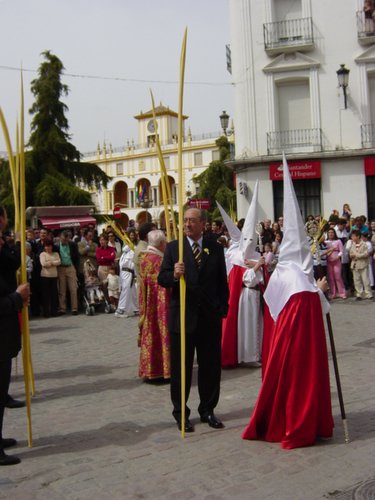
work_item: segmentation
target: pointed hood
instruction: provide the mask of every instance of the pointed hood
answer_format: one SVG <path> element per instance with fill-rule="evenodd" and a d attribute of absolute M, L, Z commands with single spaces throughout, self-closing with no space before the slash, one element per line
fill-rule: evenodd
<path fill-rule="evenodd" d="M 307 276 L 312 283 L 314 281 L 313 274 L 313 261 L 310 246 L 307 239 L 307 235 L 294 189 L 285 155 L 283 153 L 283 175 L 284 189 L 283 212 L 284 222 L 283 239 L 280 248 L 279 258 L 278 263 L 295 262 Z"/>
<path fill-rule="evenodd" d="M 225 225 L 229 233 L 232 242 L 235 243 L 240 241 L 241 236 L 241 232 L 240 230 L 235 224 L 230 217 L 225 211 L 221 205 L 216 201 L 216 203 L 218 207 L 222 217 Z"/>
<path fill-rule="evenodd" d="M 256 250 L 257 242 L 257 238 L 256 227 L 258 220 L 258 196 L 259 182 L 257 179 L 254 189 L 253 195 L 249 209 L 242 230 L 240 241 L 240 249 L 242 253 L 244 259 L 259 259 L 260 255 Z"/>
<path fill-rule="evenodd" d="M 265 292 L 264 298 L 269 308 L 272 318 L 276 321 L 278 316 L 292 295 L 303 291 L 318 292 L 318 288 L 315 284 L 313 274 L 313 262 L 312 257 L 300 211 L 285 156 L 283 154 L 283 183 L 284 193 L 283 208 L 284 226 L 283 239 L 280 248 L 278 263 L 275 270 L 272 274 Z"/>

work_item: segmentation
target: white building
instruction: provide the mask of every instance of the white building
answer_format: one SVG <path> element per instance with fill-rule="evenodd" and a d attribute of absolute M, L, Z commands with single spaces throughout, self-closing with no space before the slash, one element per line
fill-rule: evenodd
<path fill-rule="evenodd" d="M 375 218 L 375 31 L 372 19 L 365 20 L 363 0 L 346 0 L 338 3 L 321 0 L 230 0 L 231 44 L 231 59 L 235 98 L 236 146 L 236 159 L 233 163 L 237 181 L 238 217 L 245 215 L 256 179 L 260 180 L 260 201 L 263 214 L 275 220 L 282 213 L 282 186 L 279 169 L 282 151 L 286 152 L 303 215 L 322 214 L 327 218 L 334 208 L 341 212 L 344 203 L 349 203 L 354 214 Z M 343 63 L 350 70 L 348 86 L 339 88 L 337 71 Z M 344 90 L 348 99 L 345 107 Z"/>
<path fill-rule="evenodd" d="M 132 219 L 139 223 L 152 220 L 161 227 L 165 227 L 164 211 L 159 162 L 155 145 L 155 131 L 152 110 L 134 117 L 138 123 L 138 145 L 129 142 L 126 146 L 114 151 L 111 146 L 98 147 L 96 154 L 85 155 L 84 161 L 95 163 L 108 175 L 112 177 L 106 189 L 93 193 L 93 200 L 100 214 L 112 215 L 114 207 L 119 207 L 121 211 L 120 223 L 125 229 L 128 225 L 128 221 Z M 219 151 L 215 142 L 221 133 L 209 134 L 194 138 L 189 130 L 184 138 L 183 153 L 183 191 L 186 195 L 185 202 L 191 196 L 196 194 L 197 185 L 193 181 L 193 177 L 203 172 L 213 160 L 219 160 Z M 177 149 L 178 135 L 178 114 L 165 106 L 161 105 L 156 108 L 157 127 L 165 163 L 168 173 L 175 210 L 177 211 L 178 165 Z M 184 121 L 189 117 L 184 116 Z"/>

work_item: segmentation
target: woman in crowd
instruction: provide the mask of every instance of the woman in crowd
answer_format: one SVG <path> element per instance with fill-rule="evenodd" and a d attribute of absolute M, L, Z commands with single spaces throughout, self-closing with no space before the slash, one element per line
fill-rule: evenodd
<path fill-rule="evenodd" d="M 57 284 L 58 274 L 57 267 L 62 263 L 58 252 L 53 252 L 53 244 L 52 240 L 48 239 L 44 241 L 44 249 L 40 255 L 41 273 L 40 271 L 42 290 L 42 308 L 44 317 L 57 316 L 58 304 L 58 291 Z"/>
<path fill-rule="evenodd" d="M 96 250 L 96 259 L 98 267 L 98 276 L 101 284 L 107 280 L 109 270 L 114 263 L 116 258 L 116 252 L 115 248 L 108 245 L 108 238 L 106 234 L 102 234 L 99 241 L 100 245 Z"/>
<path fill-rule="evenodd" d="M 328 239 L 326 241 L 327 253 L 326 251 L 327 259 L 327 265 L 328 281 L 330 289 L 328 298 L 333 299 L 338 296 L 346 300 L 346 292 L 342 277 L 342 267 L 341 258 L 343 254 L 343 246 L 341 241 L 337 237 L 336 232 L 333 228 L 329 228 L 327 235 Z"/>
<path fill-rule="evenodd" d="M 342 216 L 349 220 L 351 219 L 352 213 L 351 208 L 350 210 L 350 205 L 346 203 L 346 204 L 343 205 Z"/>

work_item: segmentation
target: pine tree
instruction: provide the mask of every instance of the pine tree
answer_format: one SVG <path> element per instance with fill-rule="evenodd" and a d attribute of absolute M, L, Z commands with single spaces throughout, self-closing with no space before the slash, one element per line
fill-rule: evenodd
<path fill-rule="evenodd" d="M 65 205 L 86 205 L 92 203 L 90 194 L 85 188 L 105 186 L 110 178 L 96 165 L 80 162 L 81 154 L 70 141 L 68 120 L 65 115 L 69 108 L 60 99 L 68 95 L 69 89 L 61 80 L 64 68 L 62 62 L 48 50 L 42 53 L 45 59 L 41 64 L 38 71 L 38 77 L 31 82 L 31 91 L 36 99 L 29 111 L 33 118 L 31 124 L 31 132 L 28 145 L 30 149 L 25 155 L 26 169 L 26 198 L 28 206 Z M 7 206 L 12 214 L 12 202 L 10 178 L 8 165 L 5 161 L 0 170 L 0 202 Z"/>

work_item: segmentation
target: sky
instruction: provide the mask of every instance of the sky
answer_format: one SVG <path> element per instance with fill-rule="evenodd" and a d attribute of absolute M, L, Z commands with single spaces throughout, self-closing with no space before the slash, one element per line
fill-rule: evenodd
<path fill-rule="evenodd" d="M 34 100 L 30 90 L 30 82 L 37 77 L 37 70 L 43 59 L 41 53 L 48 49 L 61 60 L 65 68 L 62 82 L 69 86 L 69 95 L 61 99 L 69 108 L 67 115 L 72 142 L 81 153 L 96 151 L 98 143 L 121 147 L 133 139 L 137 143 L 137 122 L 133 116 L 151 109 L 150 88 L 156 101 L 178 112 L 178 88 L 180 55 L 184 29 L 188 28 L 184 96 L 184 113 L 189 116 L 187 123 L 193 135 L 220 131 L 219 116 L 224 109 L 232 116 L 233 103 L 231 77 L 226 68 L 225 45 L 230 43 L 229 34 L 228 0 L 0 0 L 0 105 L 5 115 L 14 149 L 16 121 L 20 108 L 20 65 L 24 68 L 25 114 L 25 141 L 29 136 L 31 116 L 27 113 Z M 7 150 L 0 130 L 0 152 Z"/>

